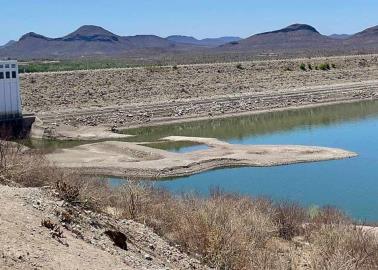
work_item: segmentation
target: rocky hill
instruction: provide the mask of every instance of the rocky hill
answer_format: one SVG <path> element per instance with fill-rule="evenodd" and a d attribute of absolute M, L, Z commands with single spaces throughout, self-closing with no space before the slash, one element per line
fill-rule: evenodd
<path fill-rule="evenodd" d="M 357 49 L 366 48 L 378 48 L 378 26 L 374 26 L 349 37 L 349 38 L 344 41 L 344 45 L 350 46 Z"/>
<path fill-rule="evenodd" d="M 238 42 L 233 42 L 225 45 L 221 48 L 236 51 L 252 51 L 250 50 L 259 51 L 273 51 L 282 50 L 305 49 L 311 49 L 330 48 L 333 46 L 337 46 L 338 41 L 321 34 L 312 26 L 304 24 L 294 24 L 285 28 L 278 30 L 254 35 Z"/>
<path fill-rule="evenodd" d="M 13 40 L 11 40 L 5 44 L 0 46 L 0 50 L 2 48 L 4 48 L 13 44 L 17 42 Z"/>

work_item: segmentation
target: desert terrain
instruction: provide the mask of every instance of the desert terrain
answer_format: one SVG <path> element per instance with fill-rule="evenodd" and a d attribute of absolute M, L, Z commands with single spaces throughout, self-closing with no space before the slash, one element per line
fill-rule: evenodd
<path fill-rule="evenodd" d="M 378 154 L 378 28 L 376 16 L 378 4 L 373 1 L 239 1 L 156 1 L 82 1 L 50 1 L 42 5 L 32 1 L 7 1 L 2 5 L 4 26 L 0 29 L 0 270 L 309 270 L 378 270 Z"/>
<path fill-rule="evenodd" d="M 4 270 L 33 269 L 121 269 L 125 270 L 138 269 L 208 269 L 197 260 L 188 256 L 155 234 L 150 228 L 130 220 L 121 220 L 70 205 L 58 198 L 48 189 L 12 187 L 0 185 L 1 195 L 0 200 L 2 207 L 0 211 L 0 228 L 2 232 L 0 238 L 1 245 L 0 250 L 0 269 Z M 127 245 L 122 248 L 115 245 L 105 231 L 121 231 L 127 235 Z M 42 220 L 50 221 L 53 225 L 59 224 L 60 236 L 54 235 L 54 230 L 41 225 Z M 70 215 L 72 219 L 67 220 Z"/>
<path fill-rule="evenodd" d="M 210 138 L 200 138 L 176 136 L 161 138 L 166 141 L 185 142 L 192 142 L 208 146 L 209 149 L 180 154 L 125 142 L 102 142 L 78 146 L 71 149 L 64 149 L 51 153 L 45 157 L 57 166 L 68 169 L 79 169 L 83 174 L 119 176 L 125 178 L 155 179 L 173 177 L 186 176 L 213 169 L 236 166 L 242 166 L 265 167 L 317 161 L 351 158 L 356 156 L 356 153 L 337 149 L 319 147 L 287 145 L 256 145 L 250 146 L 231 144 Z"/>
<path fill-rule="evenodd" d="M 0 141 L 1 158 L 0 197 L 0 231 L 0 269 L 151 269 L 155 270 L 216 269 L 339 269 L 338 265 L 344 265 L 350 269 L 374 269 L 378 262 L 376 251 L 378 246 L 376 228 L 356 226 L 339 210 L 327 207 L 310 211 L 297 205 L 288 203 L 275 203 L 265 198 L 254 198 L 214 191 L 208 199 L 193 194 L 173 195 L 163 190 L 129 181 L 116 189 L 110 187 L 100 180 L 83 177 L 80 172 L 57 168 L 38 152 L 27 149 L 15 150 L 16 144 L 10 144 Z"/>
<path fill-rule="evenodd" d="M 188 121 L 202 118 L 223 117 L 238 114 L 247 114 L 261 111 L 319 105 L 327 103 L 336 103 L 377 98 L 378 89 L 377 79 L 378 71 L 378 55 L 365 55 L 361 56 L 352 56 L 245 62 L 172 66 L 159 66 L 135 68 L 81 71 L 21 74 L 21 85 L 24 110 L 35 113 L 50 130 L 45 135 L 54 137 L 54 129 L 57 125 L 86 126 L 104 125 L 121 129 L 130 127 L 151 125 L 175 121 Z M 320 70 L 325 64 L 329 64 L 329 69 Z"/>
<path fill-rule="evenodd" d="M 375 256 L 361 257 L 358 252 L 349 257 L 359 246 L 373 254 L 376 249 L 375 228 L 355 226 L 336 210 L 325 208 L 311 216 L 308 211 L 294 206 L 269 206 L 268 202 L 252 202 L 234 195 L 217 195 L 207 201 L 189 197 L 188 201 L 163 193 L 142 191 L 136 198 L 134 193 L 115 193 L 102 185 L 88 188 L 93 183 L 80 181 L 86 171 L 94 174 L 115 173 L 125 176 L 125 171 L 144 177 L 186 175 L 224 166 L 266 166 L 354 157 L 355 153 L 339 149 L 296 146 L 248 146 L 232 145 L 212 139 L 171 137 L 165 139 L 174 141 L 191 140 L 208 145 L 210 149 L 181 154 L 176 154 L 126 142 L 102 142 L 56 151 L 43 156 L 48 165 L 45 169 L 37 156 L 27 154 L 29 150 L 10 157 L 14 162 L 5 164 L 2 182 L 12 185 L 12 180 L 25 186 L 51 186 L 47 189 L 0 186 L 2 207 L 0 227 L 3 231 L 0 261 L 7 269 L 64 269 L 93 267 L 94 262 L 98 269 L 205 269 L 206 265 L 217 266 L 221 257 L 226 259 L 220 263 L 234 269 L 256 265 L 256 269 L 269 265 L 267 269 L 310 269 L 322 269 L 327 265 L 358 265 L 363 265 L 364 269 L 377 265 Z M 255 113 L 264 111 L 292 109 L 309 106 L 374 99 L 378 98 L 378 55 L 338 57 L 192 65 L 27 74 L 21 76 L 24 111 L 36 113 L 39 119 L 36 126 L 41 138 L 83 139 L 120 138 L 126 135 L 111 133 L 124 128 Z M 126 235 L 127 251 L 114 245 L 111 234 Z M 119 203 L 132 214 L 117 216 L 114 209 Z M 226 206 L 232 208 L 230 222 L 217 218 L 224 215 Z M 86 203 L 107 201 L 100 209 L 88 207 Z M 254 215 L 254 207 L 265 209 L 266 215 Z M 130 209 L 130 200 L 139 199 L 137 209 Z M 73 169 L 80 169 L 80 177 L 68 174 Z M 239 250 L 234 254 L 224 254 L 218 252 L 235 249 Z M 192 238 L 187 237 L 193 229 L 199 233 Z M 74 216 L 68 225 L 66 211 Z M 153 226 L 157 234 L 139 222 Z M 201 218 L 210 220 L 210 224 L 198 222 Z M 62 265 L 63 258 L 70 258 L 69 264 Z M 43 173 L 52 171 L 44 182 Z M 334 249 L 328 249 L 329 241 L 333 241 Z M 34 164 L 38 173 L 26 164 Z M 129 192 L 133 187 L 125 185 L 124 189 Z M 226 246 L 230 243 L 223 239 L 231 239 L 231 249 Z M 254 232 L 245 228 L 262 228 Z M 329 238 L 329 232 L 336 234 L 335 238 Z M 261 235 L 266 235 L 261 246 Z M 32 178 L 35 183 L 25 182 Z M 198 208 L 192 206 L 202 202 Z M 249 256 L 258 259 L 250 261 Z M 221 213 L 213 216 L 214 211 Z"/>

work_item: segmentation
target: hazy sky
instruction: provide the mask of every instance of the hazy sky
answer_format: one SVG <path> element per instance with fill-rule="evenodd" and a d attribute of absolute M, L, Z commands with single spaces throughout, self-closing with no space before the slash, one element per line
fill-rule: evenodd
<path fill-rule="evenodd" d="M 232 35 L 244 37 L 260 32 L 278 29 L 297 22 L 311 24 L 324 34 L 341 33 L 354 33 L 371 26 L 378 25 L 378 0 L 372 0 L 249 0 L 116 0 L 0 0 L 2 27 L 0 27 L 0 45 L 12 39 L 17 39 L 24 33 L 33 31 L 51 37 L 58 37 L 66 34 L 85 24 L 93 24 L 101 26 L 119 35 L 154 34 L 164 37 L 173 34 L 191 35 L 199 38 Z"/>

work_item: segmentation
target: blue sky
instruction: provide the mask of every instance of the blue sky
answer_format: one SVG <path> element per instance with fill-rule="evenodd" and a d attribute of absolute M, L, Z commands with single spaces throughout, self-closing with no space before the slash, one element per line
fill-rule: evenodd
<path fill-rule="evenodd" d="M 296 22 L 311 24 L 324 34 L 341 33 L 354 33 L 371 26 L 378 25 L 378 0 L 263 0 L 257 1 L 235 0 L 115 0 L 1 0 L 2 27 L 0 29 L 0 45 L 12 39 L 17 39 L 24 33 L 33 31 L 51 37 L 59 37 L 71 32 L 83 24 L 92 24 L 99 25 L 117 34 L 124 35 L 147 34 L 155 34 L 164 37 L 173 34 L 191 35 L 199 38 L 231 35 L 245 37 L 261 32 L 278 29 Z"/>

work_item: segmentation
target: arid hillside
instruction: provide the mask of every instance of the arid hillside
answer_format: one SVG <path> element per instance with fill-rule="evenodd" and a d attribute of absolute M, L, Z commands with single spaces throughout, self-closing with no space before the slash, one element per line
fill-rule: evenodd
<path fill-rule="evenodd" d="M 196 100 L 225 95 L 231 96 L 255 93 L 272 93 L 297 88 L 353 82 L 357 82 L 377 79 L 378 71 L 378 55 L 370 55 L 366 56 L 359 56 L 267 61 L 246 62 L 240 63 L 213 64 L 139 68 L 49 73 L 22 74 L 21 79 L 24 110 L 38 113 L 43 112 L 86 108 L 91 107 L 118 106 L 140 103 L 160 103 L 165 101 L 186 100 Z M 331 70 L 320 70 L 319 67 L 324 63 L 328 63 Z M 300 68 L 302 62 L 305 66 L 305 71 Z"/>
<path fill-rule="evenodd" d="M 86 178 L 77 171 L 62 170 L 49 163 L 41 152 L 0 141 L 0 205 L 0 244 L 0 268 L 8 270 L 51 269 L 95 269 L 182 270 L 221 269 L 322 270 L 327 269 L 366 270 L 377 269 L 378 262 L 377 228 L 358 226 L 339 210 L 329 207 L 306 209 L 294 203 L 272 201 L 265 198 L 253 198 L 236 194 L 225 193 L 218 189 L 212 189 L 209 197 L 199 197 L 193 194 L 175 195 L 144 183 L 125 181 L 124 185 L 114 189 L 101 179 Z"/>

